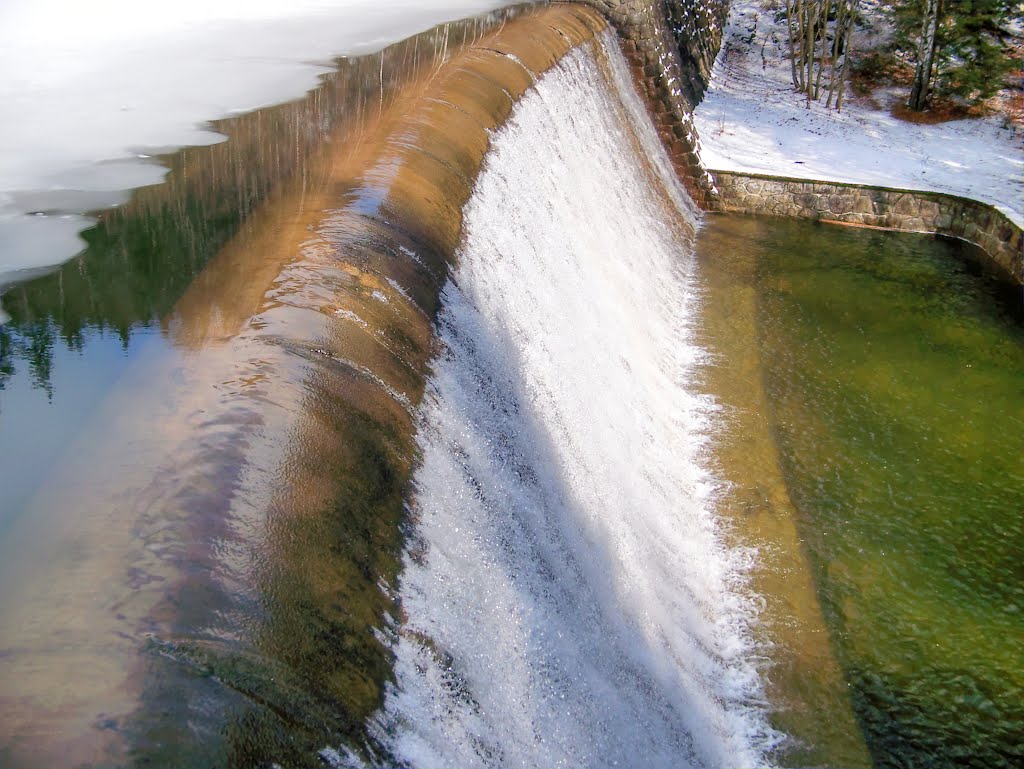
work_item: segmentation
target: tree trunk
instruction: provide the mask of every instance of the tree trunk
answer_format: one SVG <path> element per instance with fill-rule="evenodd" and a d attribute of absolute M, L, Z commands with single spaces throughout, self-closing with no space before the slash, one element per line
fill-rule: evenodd
<path fill-rule="evenodd" d="M 820 94 L 821 81 L 825 67 L 827 48 L 828 15 L 830 4 L 830 0 L 819 3 L 818 10 L 819 14 L 818 35 L 816 44 L 820 42 L 820 52 L 818 56 L 818 68 L 816 76 L 813 94 L 813 99 L 818 101 Z"/>
<path fill-rule="evenodd" d="M 926 109 L 929 103 L 931 94 L 931 84 L 934 61 L 938 40 L 938 29 L 942 14 L 943 0 L 926 0 L 922 28 L 921 38 L 918 48 L 918 58 L 912 90 L 907 104 L 908 108 L 919 111 Z"/>
<path fill-rule="evenodd" d="M 804 6 L 806 10 L 805 25 L 804 58 L 806 67 L 805 84 L 807 105 L 808 109 L 812 98 L 813 84 L 815 25 L 817 20 L 816 5 L 815 0 L 805 0 Z"/>
<path fill-rule="evenodd" d="M 787 23 L 789 42 L 789 46 L 793 84 L 796 89 L 800 90 L 802 85 L 797 66 L 797 59 L 796 36 L 794 32 L 794 14 L 796 10 L 796 3 L 792 0 L 787 0 L 786 4 L 787 10 Z"/>
<path fill-rule="evenodd" d="M 852 35 L 853 27 L 859 0 L 850 0 L 850 4 L 846 20 L 844 35 L 845 47 L 843 60 L 839 75 L 839 88 L 837 98 L 836 107 L 837 111 L 841 112 L 844 97 L 847 66 L 853 51 L 853 40 Z"/>
<path fill-rule="evenodd" d="M 826 102 L 826 109 L 831 108 L 838 77 L 841 71 L 839 67 L 839 55 L 843 51 L 842 43 L 845 20 L 845 13 L 849 0 L 836 0 L 836 21 L 832 52 L 832 67 L 828 87 L 828 98 Z"/>

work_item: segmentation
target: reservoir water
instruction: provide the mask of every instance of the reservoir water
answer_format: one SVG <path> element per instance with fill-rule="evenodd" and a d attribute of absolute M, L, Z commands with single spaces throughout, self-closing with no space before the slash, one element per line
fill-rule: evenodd
<path fill-rule="evenodd" d="M 769 601 L 762 632 L 777 643 L 780 724 L 813 742 L 788 748 L 798 764 L 853 765 L 858 756 L 822 716 L 848 695 L 875 767 L 1015 767 L 1024 759 L 1024 667 L 1024 432 L 1024 317 L 1019 293 L 983 267 L 983 256 L 966 244 L 927 237 L 797 223 L 713 217 L 706 226 L 698 249 L 708 289 L 705 344 L 722 355 L 709 375 L 729 413 L 722 445 L 744 445 L 744 455 L 725 453 L 730 480 L 741 485 L 731 505 L 740 527 L 764 554 L 758 583 Z M 805 557 L 845 687 L 830 690 L 820 679 L 822 647 L 815 636 L 792 628 L 809 599 L 792 572 Z M 757 449 L 756 434 L 775 445 Z M 793 524 L 780 525 L 778 517 L 789 514 Z"/>
<path fill-rule="evenodd" d="M 385 586 L 396 581 L 404 494 L 412 459 L 410 406 L 420 398 L 441 277 L 458 237 L 461 208 L 486 145 L 485 120 L 497 121 L 534 75 L 493 49 L 495 30 L 523 34 L 515 10 L 437 28 L 368 57 L 344 60 L 308 98 L 217 124 L 229 141 L 168 156 L 168 183 L 138 191 L 128 205 L 103 213 L 86 252 L 49 275 L 15 285 L 6 295 L 11 319 L 1 327 L 0 449 L 3 459 L 0 567 L 0 766 L 9 767 L 154 765 L 176 767 L 310 765 L 332 743 L 364 748 L 365 720 L 379 707 L 391 653 L 379 635 L 397 608 Z M 543 51 L 554 58 L 588 29 L 574 14 L 551 11 Z"/>
<path fill-rule="evenodd" d="M 0 332 L 0 762 L 3 767 L 512 766 L 831 767 L 1010 767 L 1021 763 L 1022 743 L 1024 325 L 1019 304 L 963 245 L 922 237 L 700 214 L 674 175 L 613 36 L 593 12 L 562 6 L 511 10 L 438 28 L 369 56 L 342 59 L 307 98 L 218 122 L 226 142 L 164 155 L 168 180 L 99 215 L 85 252 L 54 272 L 9 287 Z"/>

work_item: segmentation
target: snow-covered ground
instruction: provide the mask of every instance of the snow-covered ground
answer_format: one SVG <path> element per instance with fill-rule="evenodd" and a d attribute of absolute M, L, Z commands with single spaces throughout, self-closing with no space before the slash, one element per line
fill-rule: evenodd
<path fill-rule="evenodd" d="M 733 0 L 725 40 L 714 69 L 711 86 L 695 115 L 702 146 L 702 156 L 707 168 L 951 193 L 993 204 L 1019 225 L 1024 226 L 1024 146 L 1020 133 L 1004 127 L 1000 118 L 962 120 L 933 125 L 915 125 L 896 119 L 890 113 L 891 100 L 907 96 L 899 91 L 874 93 L 873 98 L 881 107 L 866 99 L 849 98 L 840 113 L 813 102 L 809 110 L 791 85 L 785 26 L 775 24 L 770 0 Z M 754 32 L 752 43 L 744 42 Z"/>
<path fill-rule="evenodd" d="M 166 170 L 144 157 L 158 150 L 217 142 L 224 138 L 207 130 L 206 121 L 299 97 L 330 67 L 334 56 L 370 53 L 441 22 L 467 17 L 511 3 L 507 0 L 178 0 L 172 3 L 137 0 L 0 0 L 0 285 L 69 258 L 83 247 L 77 233 L 91 223 L 80 212 L 124 201 L 128 190 L 161 181 Z M 55 214 L 28 216 L 42 208 Z"/>

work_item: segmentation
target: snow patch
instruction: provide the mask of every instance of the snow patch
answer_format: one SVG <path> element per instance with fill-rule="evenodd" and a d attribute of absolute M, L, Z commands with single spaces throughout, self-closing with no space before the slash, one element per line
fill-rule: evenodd
<path fill-rule="evenodd" d="M 877 109 L 866 100 L 848 99 L 841 113 L 813 102 L 810 109 L 791 85 L 785 26 L 775 23 L 772 12 L 753 0 L 737 0 L 732 4 L 722 49 L 715 64 L 708 92 L 694 115 L 703 144 L 701 158 L 709 169 L 940 192 L 975 199 L 995 206 L 1019 226 L 1024 226 L 1024 149 L 1016 132 L 1002 126 L 1000 117 L 954 121 L 936 125 L 914 125 L 894 118 L 887 107 L 907 94 L 894 90 L 874 93 L 883 106 Z M 755 37 L 749 44 L 744 41 L 755 28 Z"/>
<path fill-rule="evenodd" d="M 209 130 L 207 121 L 300 97 L 317 84 L 319 75 L 332 69 L 335 56 L 368 54 L 441 22 L 464 18 L 510 4 L 508 0 L 289 0 L 179 0 L 174 3 L 141 3 L 136 0 L 3 0 L 0 4 L 0 99 L 5 115 L 0 122 L 0 284 L 32 275 L 32 270 L 61 263 L 82 249 L 76 233 L 90 223 L 84 219 L 70 230 L 66 223 L 34 228 L 43 239 L 25 241 L 29 226 L 23 220 L 37 198 L 72 200 L 63 210 L 78 214 L 123 202 L 114 192 L 161 182 L 166 170 L 147 158 L 152 147 L 168 152 L 178 147 L 216 143 L 225 137 Z"/>

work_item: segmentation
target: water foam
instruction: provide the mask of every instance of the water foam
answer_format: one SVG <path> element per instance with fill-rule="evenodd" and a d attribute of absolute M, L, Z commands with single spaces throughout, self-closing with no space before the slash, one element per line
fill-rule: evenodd
<path fill-rule="evenodd" d="M 748 767 L 762 764 L 773 737 L 765 722 L 749 631 L 752 600 L 742 591 L 743 558 L 725 549 L 713 510 L 715 484 L 702 466 L 712 402 L 694 393 L 693 375 L 702 358 L 690 330 L 697 304 L 691 243 L 698 215 L 674 176 L 612 37 L 598 50 L 576 49 L 531 89 L 496 136 L 466 214 L 458 266 L 445 289 L 437 328 L 442 344 L 419 416 L 420 467 L 416 475 L 411 537 L 400 587 L 404 616 L 395 649 L 397 680 L 375 725 L 380 740 L 397 759 L 415 766 L 595 766 Z"/>

